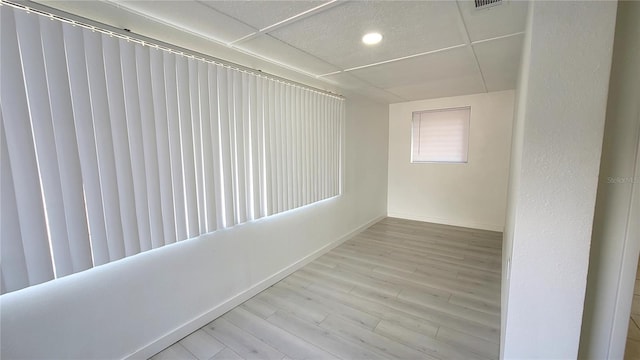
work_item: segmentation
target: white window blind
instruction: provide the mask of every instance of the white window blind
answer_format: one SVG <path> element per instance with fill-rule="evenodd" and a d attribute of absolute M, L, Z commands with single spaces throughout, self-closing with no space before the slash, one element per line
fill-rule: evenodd
<path fill-rule="evenodd" d="M 13 291 L 178 241 L 306 205 L 340 194 L 344 100 L 335 96 L 238 69 L 77 23 L 5 5 L 0 6 L 1 25 L 0 62 L 0 199 L 0 262 L 2 293 Z"/>
<path fill-rule="evenodd" d="M 459 108 L 413 112 L 412 127 L 412 162 L 451 162 L 466 163 L 468 158 L 469 127 L 470 115 L 470 107 Z"/>

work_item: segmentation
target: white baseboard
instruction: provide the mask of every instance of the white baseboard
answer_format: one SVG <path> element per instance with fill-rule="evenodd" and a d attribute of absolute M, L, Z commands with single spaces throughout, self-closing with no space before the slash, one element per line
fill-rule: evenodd
<path fill-rule="evenodd" d="M 482 223 L 461 221 L 448 219 L 437 218 L 419 215 L 393 212 L 389 212 L 388 215 L 390 217 L 400 218 L 405 219 L 439 224 L 455 226 L 468 228 L 485 230 L 499 232 L 504 232 L 504 225 L 499 225 Z"/>
<path fill-rule="evenodd" d="M 365 223 L 328 244 L 316 250 L 310 254 L 270 276 L 244 291 L 228 299 L 222 303 L 217 305 L 205 313 L 193 319 L 158 339 L 127 356 L 125 359 L 147 359 L 162 350 L 196 330 L 202 327 L 274 284 L 286 277 L 327 252 L 341 244 L 345 241 L 379 221 L 387 216 L 379 216 Z"/>

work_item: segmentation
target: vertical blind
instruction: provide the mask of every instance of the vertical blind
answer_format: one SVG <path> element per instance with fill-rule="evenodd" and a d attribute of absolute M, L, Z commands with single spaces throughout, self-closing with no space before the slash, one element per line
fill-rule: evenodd
<path fill-rule="evenodd" d="M 456 108 L 413 112 L 412 127 L 412 162 L 458 162 L 463 163 L 467 162 L 468 156 L 468 150 L 470 118 L 471 107 L 466 107 L 462 108 Z"/>
<path fill-rule="evenodd" d="M 338 97 L 180 53 L 67 21 L 4 5 L 1 6 L 0 83 L 0 168 L 1 188 L 0 238 L 2 294 L 172 243 L 337 196 L 341 190 L 342 135 L 344 122 L 344 100 Z"/>

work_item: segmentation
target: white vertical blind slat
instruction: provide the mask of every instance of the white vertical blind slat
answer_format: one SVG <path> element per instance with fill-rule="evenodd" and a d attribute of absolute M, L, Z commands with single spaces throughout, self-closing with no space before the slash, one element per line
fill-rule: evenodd
<path fill-rule="evenodd" d="M 292 146 L 291 156 L 292 168 L 292 202 L 292 208 L 300 207 L 299 200 L 299 185 L 300 185 L 298 177 L 299 167 L 298 158 L 299 154 L 298 143 L 299 139 L 298 132 L 299 113 L 298 115 L 299 107 L 298 101 L 299 99 L 299 87 L 291 87 L 291 99 L 292 103 L 291 106 L 292 111 L 291 122 L 291 137 L 290 135 Z"/>
<path fill-rule="evenodd" d="M 340 195 L 340 154 L 341 144 L 340 140 L 341 138 L 340 134 L 341 102 L 336 100 L 336 115 L 334 120 L 335 130 L 334 134 L 335 144 L 335 162 L 334 166 L 335 170 L 334 180 L 335 186 L 335 195 Z"/>
<path fill-rule="evenodd" d="M 65 51 L 67 58 L 67 67 L 75 128 L 77 135 L 77 143 L 83 184 L 82 188 L 89 227 L 92 257 L 94 265 L 100 265 L 111 261 L 108 243 L 99 172 L 92 109 L 92 100 L 90 96 L 88 79 L 87 66 L 85 58 L 84 33 L 68 24 L 63 24 L 63 31 Z"/>
<path fill-rule="evenodd" d="M 67 230 L 67 236 L 73 271 L 78 272 L 92 267 L 93 263 L 87 218 L 83 193 L 83 184 L 77 140 L 71 98 L 69 78 L 64 47 L 62 24 L 41 18 L 42 41 L 45 59 L 45 67 L 51 103 L 51 110 L 54 136 L 60 174 L 60 178 Z"/>
<path fill-rule="evenodd" d="M 336 155 L 337 145 L 335 141 L 336 137 L 336 130 L 337 108 L 337 102 L 333 99 L 331 99 L 332 108 L 331 127 L 330 138 L 331 136 L 331 166 L 332 168 L 330 182 L 331 180 L 331 196 L 336 196 L 336 182 L 335 180 L 337 175 L 336 172 Z"/>
<path fill-rule="evenodd" d="M 328 150 L 327 126 L 329 113 L 328 108 L 328 98 L 322 98 L 322 115 L 321 130 L 322 148 L 321 152 L 322 156 L 322 191 L 321 196 L 323 199 L 328 197 L 328 156 L 329 148 Z"/>
<path fill-rule="evenodd" d="M 151 249 L 151 233 L 149 216 L 148 197 L 147 191 L 148 185 L 146 179 L 145 162 L 143 142 L 143 132 L 141 120 L 141 111 L 138 96 L 140 92 L 136 78 L 136 71 L 135 49 L 133 44 L 123 41 L 119 41 L 124 92 L 124 100 L 130 151 L 130 157 L 134 190 L 136 216 L 138 227 L 138 239 L 140 246 L 140 250 L 143 251 Z"/>
<path fill-rule="evenodd" d="M 260 77 L 251 79 L 256 83 L 252 88 L 251 94 L 252 110 L 252 123 L 253 133 L 252 144 L 255 144 L 253 154 L 254 159 L 253 166 L 254 196 L 255 202 L 254 206 L 256 218 L 261 218 L 265 216 L 265 189 L 264 152 L 264 112 L 262 92 L 262 87 L 263 79 Z"/>
<path fill-rule="evenodd" d="M 224 227 L 224 206 L 222 200 L 223 195 L 221 162 L 219 108 L 218 99 L 218 67 L 212 64 L 207 64 L 208 83 L 204 86 L 208 88 L 209 98 L 209 111 L 210 109 L 209 121 L 211 130 L 211 142 L 208 150 L 211 154 L 212 158 L 211 168 L 212 176 L 212 191 L 210 196 L 213 203 L 213 208 L 215 212 L 215 223 L 212 225 L 211 230 L 219 229 Z"/>
<path fill-rule="evenodd" d="M 242 223 L 240 216 L 241 209 L 239 207 L 239 195 L 238 173 L 237 169 L 238 165 L 237 140 L 237 119 L 236 102 L 239 101 L 236 97 L 236 93 L 234 93 L 236 72 L 231 69 L 227 69 L 227 91 L 229 128 L 230 150 L 231 171 L 230 172 L 231 180 L 233 211 L 234 209 L 234 224 Z"/>
<path fill-rule="evenodd" d="M 210 107 L 210 100 L 208 83 L 209 79 L 208 68 L 207 64 L 202 62 L 198 62 L 197 66 L 197 81 L 199 97 L 201 126 L 200 138 L 201 148 L 202 183 L 200 196 L 203 207 L 203 217 L 205 221 L 200 222 L 205 225 L 203 233 L 214 231 L 217 227 L 216 209 L 215 204 L 217 198 L 215 194 L 214 169 L 213 149 L 212 145 L 213 143 L 211 127 L 212 123 Z"/>
<path fill-rule="evenodd" d="M 2 111 L 0 108 L 0 198 L 2 199 L 0 210 L 0 266 L 2 270 L 2 289 L 0 289 L 0 294 L 29 286 L 29 277 L 21 235 L 18 211 L 10 162 L 6 143 Z"/>
<path fill-rule="evenodd" d="M 307 131 L 309 119 L 308 116 L 308 106 L 307 102 L 308 96 L 308 92 L 306 89 L 302 89 L 301 94 L 301 128 L 300 132 L 301 150 L 302 177 L 301 184 L 302 205 L 308 205 L 308 172 L 309 168 L 308 151 L 308 143 Z"/>
<path fill-rule="evenodd" d="M 321 163 L 320 159 L 321 154 L 320 119 L 320 98 L 315 98 L 314 101 L 314 135 L 314 201 L 318 201 L 320 199 L 321 189 L 321 181 L 320 177 L 322 173 L 321 170 Z"/>
<path fill-rule="evenodd" d="M 323 182 L 324 174 L 324 149 L 323 126 L 324 108 L 323 99 L 319 97 L 317 107 L 318 115 L 316 120 L 317 132 L 316 136 L 317 138 L 317 144 L 318 150 L 317 154 L 318 170 L 317 176 L 318 178 L 316 201 L 322 199 L 324 195 L 323 191 L 324 187 L 324 180 Z"/>
<path fill-rule="evenodd" d="M 273 96 L 274 96 L 273 87 L 273 83 L 270 79 L 263 80 L 263 97 L 262 95 L 264 112 L 263 122 L 264 134 L 264 164 L 265 180 L 264 185 L 265 189 L 266 215 L 271 215 L 275 213 L 274 190 L 274 181 L 273 176 L 274 170 L 273 155 L 275 142 L 274 137 L 273 119 L 274 115 Z"/>
<path fill-rule="evenodd" d="M 165 90 L 165 78 L 163 53 L 157 49 L 152 49 L 150 56 L 150 61 L 151 83 L 154 111 L 154 125 L 156 136 L 156 153 L 158 164 L 159 182 L 161 202 L 163 231 L 164 238 L 160 239 L 152 238 L 152 243 L 154 247 L 176 242 L 176 219 L 174 209 L 174 201 L 172 181 L 170 146 L 168 128 L 168 113 L 167 96 Z"/>
<path fill-rule="evenodd" d="M 195 196 L 195 208 L 197 224 L 197 231 L 194 236 L 206 233 L 205 199 L 204 194 L 204 185 L 202 155 L 201 120 L 201 109 L 200 92 L 198 82 L 198 62 L 192 58 L 188 60 L 189 84 L 189 93 L 192 124 L 191 125 L 191 132 L 193 144 L 194 164 Z"/>
<path fill-rule="evenodd" d="M 137 73 L 134 77 L 137 81 L 139 94 L 132 94 L 132 97 L 139 99 L 140 109 L 140 120 L 142 131 L 143 156 L 144 162 L 141 166 L 146 170 L 143 174 L 147 176 L 144 180 L 147 185 L 147 189 L 140 190 L 147 193 L 146 202 L 139 207 L 142 209 L 146 206 L 148 210 L 148 220 L 150 231 L 150 242 L 144 241 L 140 242 L 154 248 L 161 246 L 165 243 L 165 239 L 162 210 L 162 203 L 160 185 L 159 160 L 157 153 L 158 145 L 155 124 L 156 114 L 154 110 L 154 101 L 151 80 L 150 58 L 149 49 L 141 46 L 136 46 L 135 51 L 135 57 Z"/>
<path fill-rule="evenodd" d="M 340 179 L 339 181 L 340 173 L 340 163 L 341 165 L 340 156 L 341 145 L 340 140 L 341 136 L 340 135 L 340 130 L 341 106 L 339 101 L 336 101 L 336 116 L 334 120 L 335 128 L 334 134 L 334 138 L 336 143 L 335 156 L 335 162 L 334 166 L 335 170 L 335 175 L 334 179 L 335 187 L 335 195 L 340 195 Z"/>
<path fill-rule="evenodd" d="M 187 238 L 197 236 L 199 231 L 196 173 L 195 167 L 192 113 L 191 95 L 190 90 L 191 77 L 189 69 L 189 60 L 183 57 L 178 57 L 176 62 L 177 68 L 178 102 L 180 124 L 180 128 L 182 143 L 182 163 L 184 178 L 185 204 L 188 229 Z"/>
<path fill-rule="evenodd" d="M 22 69 L 19 53 L 14 15 L 12 10 L 2 6 L 0 10 L 0 31 L 2 51 L 0 51 L 0 104 L 2 104 L 3 120 L 6 144 L 12 171 L 14 188 L 24 251 L 30 286 L 52 279 L 54 275 L 52 262 L 49 250 L 48 238 L 33 139 L 30 127 L 29 113 L 24 85 Z"/>
<path fill-rule="evenodd" d="M 252 131 L 251 126 L 252 122 L 251 113 L 252 104 L 250 99 L 251 85 L 249 81 L 249 74 L 242 72 L 242 118 L 243 130 L 242 137 L 244 144 L 244 182 L 245 204 L 246 207 L 245 214 L 247 220 L 251 220 L 255 219 L 253 204 L 254 204 L 253 189 L 253 147 L 252 143 L 256 141 L 255 135 Z"/>
<path fill-rule="evenodd" d="M 220 156 L 222 165 L 220 170 L 222 171 L 222 183 L 223 195 L 222 200 L 224 207 L 224 219 L 225 227 L 229 227 L 237 224 L 236 218 L 234 193 L 233 190 L 233 152 L 232 119 L 230 116 L 230 111 L 234 111 L 229 106 L 229 81 L 228 77 L 229 73 L 228 69 L 217 65 L 218 84 L 217 91 L 218 97 L 220 144 Z"/>
<path fill-rule="evenodd" d="M 242 83 L 242 74 L 233 70 L 232 75 L 232 83 L 233 123 L 234 153 L 234 171 L 235 175 L 234 190 L 237 215 L 239 224 L 247 221 L 245 170 L 245 155 L 244 140 L 245 136 L 244 131 L 243 101 L 242 92 L 243 88 Z"/>
<path fill-rule="evenodd" d="M 333 119 L 334 113 L 333 99 L 328 99 L 327 104 L 328 109 L 328 113 L 326 125 L 327 139 L 327 193 L 326 197 L 328 198 L 333 196 L 333 150 L 334 148 L 332 140 Z"/>
<path fill-rule="evenodd" d="M 49 238 L 54 260 L 55 272 L 57 276 L 64 276 L 73 272 L 69 246 L 67 239 L 67 231 L 59 169 L 57 161 L 57 154 L 55 143 L 45 71 L 43 53 L 38 18 L 29 16 L 25 13 L 19 12 L 16 16 L 16 21 L 19 47 L 24 73 L 25 86 L 31 122 L 40 177 L 44 195 L 45 215 L 48 221 Z"/>
<path fill-rule="evenodd" d="M 133 181 L 126 123 L 126 114 L 124 106 L 124 100 L 122 74 L 119 44 L 119 40 L 110 36 L 102 35 L 103 49 L 104 69 L 106 76 L 108 103 L 110 115 L 112 148 L 115 162 L 115 177 L 117 182 L 120 213 L 122 225 L 125 256 L 129 256 L 140 252 L 140 244 L 138 238 L 138 228 L 135 210 L 135 201 L 133 193 Z"/>
<path fill-rule="evenodd" d="M 317 175 L 318 167 L 317 158 L 318 154 L 317 141 L 317 136 L 310 136 L 310 156 L 311 172 L 310 170 L 311 183 L 309 188 L 310 196 L 310 201 L 313 202 L 317 201 Z M 310 100 L 310 108 L 311 112 L 309 120 L 309 130 L 310 134 L 317 135 L 317 97 L 312 97 Z"/>
<path fill-rule="evenodd" d="M 293 195 L 294 191 L 293 176 L 293 162 L 292 164 L 293 144 L 292 125 L 293 107 L 294 103 L 292 99 L 292 89 L 288 86 L 283 86 L 284 110 L 284 123 L 283 136 L 285 148 L 284 152 L 285 176 L 285 188 L 284 190 L 286 195 L 285 206 L 284 210 L 293 208 Z"/>
<path fill-rule="evenodd" d="M 284 163 L 286 159 L 285 155 L 284 140 L 283 136 L 285 124 L 284 118 L 285 116 L 283 109 L 284 109 L 282 88 L 280 82 L 275 82 L 275 117 L 274 119 L 276 126 L 275 132 L 276 136 L 276 152 L 273 154 L 276 165 L 276 172 L 274 175 L 277 187 L 274 193 L 277 198 L 277 209 L 276 213 L 282 212 L 286 205 L 286 190 L 285 186 L 286 172 Z"/>
<path fill-rule="evenodd" d="M 309 106 L 309 96 L 310 94 L 308 90 L 304 90 L 303 93 L 303 127 L 302 136 L 303 152 L 304 156 L 303 161 L 304 166 L 303 193 L 303 204 L 306 205 L 310 203 L 310 158 L 309 143 L 310 139 L 309 134 L 310 111 Z"/>
<path fill-rule="evenodd" d="M 87 63 L 87 70 L 93 115 L 97 154 L 97 158 L 108 243 L 109 255 L 111 261 L 125 257 L 125 250 L 119 200 L 112 136 L 110 116 L 110 108 L 108 104 L 107 89 L 105 75 L 105 65 L 102 58 L 102 38 L 100 34 L 85 30 L 85 47 Z"/>
<path fill-rule="evenodd" d="M 305 120 L 303 116 L 303 92 L 301 88 L 297 87 L 295 88 L 296 94 L 296 132 L 295 136 L 296 148 L 296 181 L 297 195 L 296 208 L 304 205 L 303 187 L 304 183 L 304 178 L 303 174 L 304 170 L 304 161 L 303 163 L 304 156 L 302 139 L 303 129 L 303 124 Z"/>
<path fill-rule="evenodd" d="M 330 175 L 330 196 L 335 196 L 335 171 L 336 167 L 335 154 L 336 147 L 334 142 L 332 140 L 330 148 L 330 159 L 331 157 L 330 164 L 331 168 Z M 336 102 L 334 99 L 330 99 L 331 108 L 330 127 L 330 136 L 331 140 L 335 139 L 335 131 L 336 109 Z"/>
<path fill-rule="evenodd" d="M 167 114 L 168 132 L 170 148 L 171 171 L 172 177 L 174 210 L 176 227 L 176 241 L 180 241 L 187 238 L 187 222 L 185 206 L 185 202 L 184 181 L 182 163 L 182 152 L 181 133 L 178 106 L 178 99 L 176 77 L 176 57 L 168 53 L 164 53 L 164 65 L 165 85 L 167 108 Z"/>
<path fill-rule="evenodd" d="M 340 183 L 339 193 L 342 194 L 344 193 L 346 168 L 346 163 L 345 159 L 346 155 L 346 144 L 345 146 L 346 141 L 345 137 L 346 131 L 346 109 L 344 101 L 340 101 L 340 132 L 339 134 L 340 136 L 338 140 L 340 148 L 340 174 L 339 185 Z"/>

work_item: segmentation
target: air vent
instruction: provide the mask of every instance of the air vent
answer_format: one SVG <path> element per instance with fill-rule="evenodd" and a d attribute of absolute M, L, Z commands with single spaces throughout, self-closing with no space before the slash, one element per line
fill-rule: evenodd
<path fill-rule="evenodd" d="M 503 0 L 475 0 L 475 9 L 478 10 L 489 8 L 498 5 L 502 4 Z"/>

